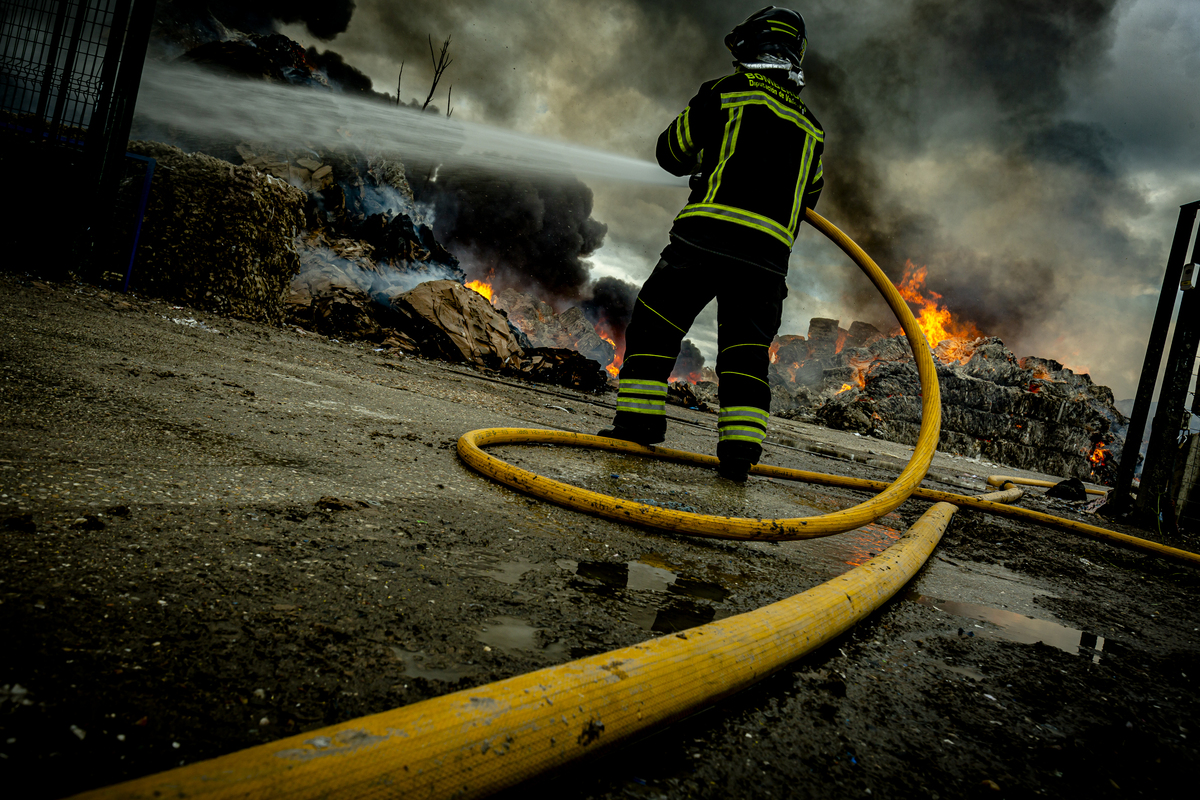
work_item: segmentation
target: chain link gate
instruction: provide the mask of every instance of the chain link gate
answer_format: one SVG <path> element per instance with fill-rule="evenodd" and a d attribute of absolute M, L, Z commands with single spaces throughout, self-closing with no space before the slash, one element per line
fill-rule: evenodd
<path fill-rule="evenodd" d="M 142 188 L 153 164 L 126 159 L 125 153 L 154 11 L 154 0 L 0 0 L 0 159 L 17 202 L 13 204 L 15 238 L 10 269 L 59 277 L 75 274 L 99 279 L 106 270 L 128 271 L 122 260 L 131 258 L 136 225 L 131 229 L 123 209 L 140 203 L 118 191 L 122 183 Z M 47 222 L 55 234 L 51 240 L 28 242 L 30 232 L 45 229 Z"/>

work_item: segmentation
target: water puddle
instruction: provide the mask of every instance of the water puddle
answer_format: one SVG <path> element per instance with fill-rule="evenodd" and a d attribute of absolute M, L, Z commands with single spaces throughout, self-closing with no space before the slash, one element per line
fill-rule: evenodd
<path fill-rule="evenodd" d="M 806 563 L 823 571 L 830 577 L 844 573 L 847 567 L 861 566 L 894 544 L 904 533 L 899 529 L 875 522 L 834 536 L 779 542 L 780 547 L 803 558 Z"/>
<path fill-rule="evenodd" d="M 657 633 L 674 633 L 705 624 L 729 615 L 724 612 L 720 612 L 713 607 L 684 601 L 673 601 L 664 607 L 658 608 L 649 608 L 635 607 L 630 610 L 629 620 L 645 630 Z"/>
<path fill-rule="evenodd" d="M 851 566 L 860 566 L 876 556 L 900 538 L 902 531 L 876 523 L 870 523 L 866 525 L 838 536 L 839 543 L 846 551 L 845 563 Z"/>
<path fill-rule="evenodd" d="M 521 577 L 526 573 L 537 569 L 537 564 L 524 560 L 508 562 L 498 562 L 489 564 L 483 569 L 469 569 L 463 570 L 468 574 L 491 578 L 502 583 L 512 585 L 519 583 Z"/>
<path fill-rule="evenodd" d="M 421 678 L 427 680 L 454 683 L 463 678 L 476 674 L 477 669 L 472 666 L 458 664 L 446 667 L 436 666 L 444 660 L 437 656 L 431 656 L 421 651 L 408 651 L 392 645 L 391 649 L 394 655 L 401 661 L 403 674 L 412 678 Z"/>
<path fill-rule="evenodd" d="M 715 602 L 723 602 L 730 594 L 730 590 L 717 583 L 687 578 L 672 570 L 640 560 L 624 562 L 577 562 L 566 560 L 558 560 L 557 565 L 585 580 L 573 582 L 573 588 L 614 596 L 625 590 L 641 590 Z"/>
<path fill-rule="evenodd" d="M 1105 644 L 1104 638 L 1052 622 L 1035 618 L 1010 611 L 969 603 L 940 600 L 914 592 L 907 595 L 905 599 L 954 615 L 989 623 L 995 626 L 995 630 L 983 629 L 1011 641 L 1030 644 L 1040 642 L 1051 645 L 1071 654 L 1090 655 L 1094 663 L 1099 663 Z"/>
<path fill-rule="evenodd" d="M 731 591 L 718 583 L 686 577 L 669 568 L 667 562 L 649 563 L 643 559 L 624 562 L 578 562 L 560 559 L 557 566 L 577 576 L 570 583 L 571 588 L 584 593 L 595 594 L 610 598 L 626 598 L 628 592 L 647 592 L 671 597 L 666 603 L 642 605 L 631 598 L 628 607 L 628 619 L 645 630 L 660 633 L 673 633 L 726 617 L 728 613 L 712 606 L 729 598 Z"/>
<path fill-rule="evenodd" d="M 566 651 L 565 646 L 560 643 L 553 643 L 547 646 L 540 645 L 540 629 L 534 627 L 525 620 L 504 616 L 499 616 L 488 621 L 481 629 L 477 638 L 486 645 L 493 648 L 508 651 L 534 651 L 543 652 L 552 657 L 561 657 Z"/>
<path fill-rule="evenodd" d="M 932 664 L 944 670 L 978 681 L 983 681 L 985 677 L 982 672 L 971 668 L 962 666 L 949 664 L 940 659 L 930 659 Z"/>

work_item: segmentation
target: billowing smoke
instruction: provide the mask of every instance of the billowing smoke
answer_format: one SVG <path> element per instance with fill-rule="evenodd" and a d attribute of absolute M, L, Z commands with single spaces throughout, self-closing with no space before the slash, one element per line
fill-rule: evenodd
<path fill-rule="evenodd" d="M 156 7 L 156 22 L 159 28 L 201 23 L 211 17 L 229 27 L 245 33 L 269 33 L 274 31 L 278 23 L 302 23 L 312 35 L 322 40 L 329 40 L 347 29 L 355 9 L 355 0 L 159 0 Z"/>
<path fill-rule="evenodd" d="M 1048 176 L 1062 186 L 1063 171 L 1070 173 L 1068 206 L 1054 209 L 1057 215 L 1086 216 L 1103 225 L 1105 207 L 1118 197 L 1130 201 L 1131 188 L 1116 166 L 1117 146 L 1101 127 L 1066 119 L 1067 79 L 1087 72 L 1102 60 L 1111 31 L 1116 0 L 1079 0 L 1047 6 L 1040 3 L 963 3 L 952 0 L 921 0 L 891 22 L 887 36 L 874 36 L 846 47 L 814 48 L 805 64 L 811 81 L 805 96 L 827 128 L 823 212 L 836 219 L 895 280 L 908 258 L 930 266 L 930 289 L 943 295 L 948 306 L 987 332 L 1009 338 L 1021 335 L 1030 323 L 1059 308 L 1071 286 L 1063 278 L 1064 249 L 1023 228 L 1011 192 L 1022 184 L 1030 210 L 1041 204 Z M 984 235 L 1009 240 L 1002 248 L 970 246 L 977 223 L 948 231 L 941 197 L 927 205 L 911 193 L 898 192 L 885 172 L 901 162 L 936 174 L 910 174 L 908 182 L 918 187 L 946 179 L 938 157 L 951 162 L 993 194 L 995 218 Z M 873 289 L 863 283 L 846 298 L 861 311 L 880 308 Z M 1111 228 L 1103 234 L 1123 251 L 1131 249 L 1125 236 Z M 1036 250 L 1026 247 L 1032 234 L 1038 238 Z"/>
<path fill-rule="evenodd" d="M 671 380 L 680 380 L 695 382 L 701 379 L 701 372 L 705 365 L 705 358 L 696 344 L 689 339 L 684 339 L 681 344 L 681 348 L 670 377 Z"/>
<path fill-rule="evenodd" d="M 591 296 L 581 303 L 581 307 L 588 320 L 599 330 L 607 332 L 618 346 L 619 352 L 623 346 L 625 330 L 631 319 L 639 290 L 638 286 L 611 276 L 607 276 L 596 281 L 591 287 Z"/>
<path fill-rule="evenodd" d="M 418 176 L 412 180 L 418 201 L 432 209 L 433 229 L 438 240 L 459 258 L 469 278 L 489 281 L 499 290 L 511 287 L 554 304 L 569 305 L 581 300 L 590 278 L 590 266 L 583 260 L 601 246 L 608 227 L 592 218 L 592 191 L 581 182 L 539 182 L 510 175 L 500 177 L 442 168 L 432 177 L 425 166 L 427 179 Z"/>
<path fill-rule="evenodd" d="M 329 50 L 322 52 L 315 47 L 310 47 L 306 52 L 307 61 L 326 75 L 331 85 L 347 93 L 380 98 L 384 97 L 374 91 L 371 79 L 364 73 L 347 63 L 339 53 Z"/>

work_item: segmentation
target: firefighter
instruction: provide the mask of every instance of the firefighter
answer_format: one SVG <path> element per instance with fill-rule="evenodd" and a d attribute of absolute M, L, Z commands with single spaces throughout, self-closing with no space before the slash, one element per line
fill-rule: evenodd
<path fill-rule="evenodd" d="M 805 83 L 801 66 L 807 42 L 801 14 L 771 5 L 746 18 L 724 40 L 734 57 L 734 73 L 705 83 L 658 139 L 656 156 L 660 165 L 673 175 L 691 175 L 689 200 L 673 221 L 669 244 L 639 294 L 627 332 L 614 425 L 598 435 L 650 445 L 665 440 L 667 382 L 684 336 L 701 310 L 715 297 L 718 305 L 718 355 L 716 367 L 720 385 L 719 474 L 741 483 L 761 455 L 772 395 L 768 381 L 769 347 L 781 323 L 789 256 L 806 208 L 814 207 L 822 187 L 823 129 L 798 96 Z"/>

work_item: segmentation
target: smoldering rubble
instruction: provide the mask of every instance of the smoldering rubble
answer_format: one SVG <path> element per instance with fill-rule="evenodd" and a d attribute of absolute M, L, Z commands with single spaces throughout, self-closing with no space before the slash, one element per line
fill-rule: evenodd
<path fill-rule="evenodd" d="M 1053 360 L 1034 357 L 1017 358 L 998 337 L 943 340 L 933 351 L 942 400 L 942 427 L 938 447 L 943 452 L 1063 476 L 1109 484 L 1116 475 L 1112 452 L 1120 452 L 1129 422 L 1116 407 L 1111 390 Z M 788 335 L 777 337 L 771 348 L 772 412 L 788 417 L 809 419 L 831 427 L 911 445 L 916 443 L 921 421 L 922 390 L 911 347 L 902 335 L 887 336 L 868 323 L 854 322 L 849 329 L 840 328 L 837 320 L 814 318 L 806 336 Z"/>

